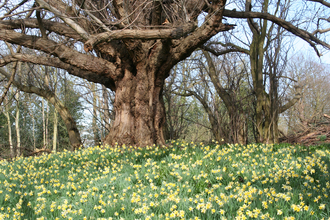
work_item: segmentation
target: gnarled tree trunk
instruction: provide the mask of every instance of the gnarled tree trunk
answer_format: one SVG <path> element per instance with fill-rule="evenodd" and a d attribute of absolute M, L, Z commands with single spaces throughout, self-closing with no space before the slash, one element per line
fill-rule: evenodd
<path fill-rule="evenodd" d="M 114 145 L 116 143 L 120 145 L 124 144 L 143 146 L 155 144 L 161 145 L 165 144 L 163 132 L 163 129 L 165 121 L 165 113 L 162 92 L 164 82 L 164 78 L 158 75 L 154 68 L 149 67 L 145 61 L 136 67 L 136 73 L 125 69 L 124 77 L 116 82 L 116 93 L 114 105 L 115 113 L 115 120 L 105 141 L 106 144 Z"/>

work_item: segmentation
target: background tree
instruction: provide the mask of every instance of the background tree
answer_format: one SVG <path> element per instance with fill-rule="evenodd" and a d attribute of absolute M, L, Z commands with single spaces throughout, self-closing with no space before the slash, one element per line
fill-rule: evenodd
<path fill-rule="evenodd" d="M 288 127 L 287 134 L 289 136 L 294 136 L 298 137 L 304 134 L 308 134 L 316 131 L 329 123 L 329 121 L 325 115 L 330 115 L 330 104 L 328 100 L 330 100 L 330 94 L 329 90 L 330 82 L 330 74 L 328 65 L 321 64 L 312 58 L 301 55 L 293 58 L 290 64 L 290 74 L 295 75 L 299 84 L 302 86 L 302 97 L 285 115 L 286 122 Z"/>
<path fill-rule="evenodd" d="M 204 48 L 218 56 L 227 53 L 236 52 L 240 52 L 248 55 L 249 59 L 249 71 L 251 75 L 255 109 L 254 118 L 255 137 L 257 142 L 261 142 L 274 143 L 278 142 L 278 121 L 279 115 L 296 103 L 300 97 L 300 90 L 297 86 L 297 94 L 285 103 L 279 99 L 278 90 L 280 89 L 278 81 L 281 80 L 282 74 L 285 68 L 287 50 L 284 43 L 284 32 L 282 27 L 263 19 L 254 20 L 248 17 L 246 21 L 250 34 L 246 31 L 246 42 L 240 39 L 236 40 L 234 35 L 224 40 L 228 41 L 224 43 L 216 42 L 217 48 L 215 47 L 215 43 L 211 42 Z M 288 13 L 291 1 L 282 2 L 265 0 L 261 2 L 257 2 L 252 6 L 251 0 L 246 0 L 244 5 L 246 12 L 257 15 L 265 14 L 268 16 L 284 20 L 288 17 Z M 260 10 L 260 12 L 252 12 L 251 9 Z M 237 14 L 229 12 L 228 16 Z M 235 115 L 242 115 L 242 112 Z"/>
<path fill-rule="evenodd" d="M 191 104 L 186 98 L 179 95 L 173 92 L 182 89 L 179 87 L 184 87 L 184 85 L 177 81 L 178 69 L 180 65 L 179 64 L 172 70 L 173 72 L 170 77 L 168 77 L 164 86 L 163 94 L 164 94 L 165 109 L 166 115 L 165 128 L 165 140 L 170 140 L 185 139 L 187 134 L 187 129 L 192 123 L 187 120 L 187 114 L 191 106 Z"/>
<path fill-rule="evenodd" d="M 176 93 L 186 97 L 191 96 L 197 100 L 208 116 L 209 128 L 213 134 L 213 138 L 219 142 L 225 141 L 227 143 L 246 143 L 247 139 L 247 113 L 250 112 L 248 103 L 252 102 L 248 100 L 251 95 L 251 91 L 247 83 L 248 77 L 243 60 L 236 54 L 228 54 L 219 58 L 213 57 L 206 51 L 200 51 L 195 53 L 189 60 L 181 63 L 187 63 L 185 68 L 180 68 L 180 87 L 177 88 Z"/>
<path fill-rule="evenodd" d="M 81 111 L 82 107 L 79 101 L 79 95 L 74 91 L 73 84 L 59 76 L 65 76 L 65 74 L 60 74 L 58 69 L 23 63 L 21 68 L 16 69 L 21 69 L 21 73 L 17 74 L 13 77 L 14 72 L 12 70 L 10 75 L 4 68 L 0 68 L 0 74 L 4 79 L 11 80 L 13 85 L 23 92 L 19 97 L 15 96 L 20 105 L 16 105 L 16 109 L 14 113 L 10 108 L 6 108 L 5 115 L 15 115 L 15 118 L 21 118 L 17 123 L 10 123 L 10 127 L 14 124 L 16 129 L 19 127 L 20 135 L 12 139 L 16 141 L 17 149 L 29 150 L 24 154 L 27 155 L 30 151 L 35 151 L 37 147 L 42 148 L 46 146 L 51 146 L 50 140 L 53 140 L 53 147 L 61 149 L 66 146 L 81 146 L 82 144 L 76 123 L 81 117 Z M 57 111 L 62 118 L 56 123 Z M 37 94 L 40 98 L 26 94 L 28 93 Z M 11 137 L 7 131 L 2 133 L 7 134 Z M 17 145 L 21 141 L 21 146 Z M 57 90 L 59 94 L 54 93 Z M 48 102 L 44 101 L 45 98 Z"/>

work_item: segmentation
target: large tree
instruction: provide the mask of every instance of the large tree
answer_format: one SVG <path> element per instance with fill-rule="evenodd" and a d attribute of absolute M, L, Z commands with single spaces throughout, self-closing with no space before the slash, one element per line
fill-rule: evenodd
<path fill-rule="evenodd" d="M 163 129 L 165 115 L 162 94 L 163 84 L 173 66 L 190 55 L 194 50 L 202 45 L 218 32 L 231 30 L 233 26 L 222 22 L 223 14 L 232 17 L 261 17 L 272 21 L 314 45 L 319 44 L 329 48 L 330 46 L 307 32 L 295 27 L 288 22 L 266 13 L 225 11 L 226 0 L 205 1 L 193 0 L 115 0 L 111 1 L 101 0 L 37 0 L 33 1 L 23 0 L 17 4 L 15 1 L 5 1 L 1 8 L 0 27 L 0 40 L 35 50 L 35 53 L 23 53 L 11 55 L 4 55 L 0 61 L 0 67 L 12 62 L 20 61 L 51 66 L 67 70 L 71 74 L 101 84 L 116 92 L 114 107 L 115 111 L 115 120 L 105 142 L 109 144 L 120 143 L 139 145 L 164 144 Z M 204 22 L 198 26 L 198 21 Z"/>

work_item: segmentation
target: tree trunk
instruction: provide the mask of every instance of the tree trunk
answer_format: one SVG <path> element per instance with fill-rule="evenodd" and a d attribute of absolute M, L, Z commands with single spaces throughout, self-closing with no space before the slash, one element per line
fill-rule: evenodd
<path fill-rule="evenodd" d="M 98 131 L 97 120 L 96 121 L 97 117 L 97 99 L 96 86 L 94 82 L 93 84 L 92 82 L 91 87 L 93 98 L 93 113 L 92 124 L 93 136 L 94 142 L 94 146 L 98 146 L 100 144 L 100 140 Z"/>
<path fill-rule="evenodd" d="M 16 109 L 15 126 L 16 130 L 17 144 L 17 156 L 18 158 L 21 154 L 21 144 L 20 127 L 20 110 L 19 108 L 20 104 L 19 100 L 20 96 L 20 91 L 18 90 L 17 89 L 15 97 L 16 99 Z M 22 63 L 20 62 L 18 62 L 18 75 L 20 79 L 22 75 Z"/>
<path fill-rule="evenodd" d="M 244 127 L 245 127 L 245 123 L 244 116 L 240 111 L 235 108 L 230 108 L 236 110 L 232 112 L 231 111 L 229 112 L 231 127 L 232 136 L 233 140 L 233 143 L 244 144 L 246 144 L 246 137 Z M 227 108 L 228 110 L 228 107 Z"/>
<path fill-rule="evenodd" d="M 57 113 L 58 115 L 57 109 L 54 109 L 54 126 L 53 130 L 54 128 L 53 133 L 53 152 L 56 152 L 57 150 L 57 134 L 58 118 Z"/>
<path fill-rule="evenodd" d="M 161 145 L 165 144 L 163 130 L 165 119 L 165 115 L 164 104 L 162 94 L 164 79 L 160 78 L 156 78 L 156 72 L 147 68 L 148 65 L 144 64 L 136 68 L 136 75 L 126 69 L 125 72 L 124 77 L 116 82 L 116 92 L 114 105 L 114 109 L 116 113 L 114 123 L 108 135 L 105 140 L 105 144 L 114 145 L 117 143 L 119 145 L 125 144 L 130 145 L 145 146 L 155 144 Z"/>
<path fill-rule="evenodd" d="M 246 143 L 244 136 L 244 121 L 242 115 L 243 115 L 243 111 L 241 107 L 237 103 L 235 99 L 236 97 L 232 94 L 231 94 L 224 88 L 222 86 L 219 79 L 216 68 L 212 59 L 208 51 L 202 50 L 208 64 L 209 71 L 207 72 L 213 84 L 218 95 L 224 103 L 228 112 L 229 118 L 230 129 L 229 134 L 226 141 L 235 143 L 244 144 Z M 213 128 L 213 124 L 212 126 L 213 134 L 215 135 L 215 139 L 217 136 L 222 139 L 221 134 L 215 134 L 220 133 L 221 127 L 220 123 L 216 123 L 217 128 Z M 216 140 L 220 141 L 220 139 L 216 139 Z"/>
<path fill-rule="evenodd" d="M 7 119 L 8 129 L 8 138 L 10 150 L 10 156 L 13 157 L 15 156 L 15 154 L 12 141 L 12 137 L 11 124 L 9 110 L 9 102 L 7 97 L 5 96 L 4 98 L 6 102 L 5 103 L 5 115 Z"/>
<path fill-rule="evenodd" d="M 17 145 L 16 153 L 17 157 L 19 157 L 21 153 L 21 144 L 20 129 L 19 125 L 20 121 L 19 118 L 20 114 L 19 105 L 20 104 L 19 101 L 19 91 L 16 91 L 16 102 L 17 100 L 16 109 L 15 126 L 16 131 Z"/>
<path fill-rule="evenodd" d="M 105 132 L 109 132 L 110 130 L 111 125 L 110 124 L 111 116 L 109 106 L 109 99 L 110 99 L 107 89 L 103 84 L 102 86 L 103 103 L 104 119 L 105 127 L 107 131 Z"/>
<path fill-rule="evenodd" d="M 31 111 L 32 123 L 32 128 L 33 142 L 33 151 L 37 150 L 36 149 L 36 144 L 35 129 L 35 121 L 34 112 L 33 110 Z M 33 108 L 29 108 L 31 109 Z"/>
<path fill-rule="evenodd" d="M 57 151 L 57 142 L 58 128 L 57 130 L 58 126 L 58 112 L 56 108 L 54 110 L 53 133 L 53 147 L 52 151 L 55 152 Z M 57 87 L 57 78 L 58 80 L 57 76 L 58 72 L 57 70 L 54 75 L 54 94 L 56 97 Z"/>
<path fill-rule="evenodd" d="M 42 113 L 43 129 L 43 147 L 45 147 L 47 142 L 46 141 L 46 130 L 45 115 L 45 109 L 44 102 L 45 102 L 43 98 L 42 101 Z"/>

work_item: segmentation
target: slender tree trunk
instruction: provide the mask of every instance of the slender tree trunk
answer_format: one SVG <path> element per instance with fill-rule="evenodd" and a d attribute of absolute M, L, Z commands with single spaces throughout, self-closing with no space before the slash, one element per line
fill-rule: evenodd
<path fill-rule="evenodd" d="M 49 104 L 47 100 L 46 110 L 46 114 L 45 129 L 46 145 L 48 145 L 49 141 L 48 134 L 49 136 L 48 132 L 49 118 Z"/>
<path fill-rule="evenodd" d="M 58 126 L 58 112 L 56 108 L 54 110 L 54 116 L 53 133 L 53 152 L 56 152 L 57 150 L 57 142 L 58 128 L 57 130 Z M 57 77 L 58 71 L 55 71 L 54 74 L 55 74 L 54 81 L 54 94 L 56 97 L 57 87 Z"/>
<path fill-rule="evenodd" d="M 17 156 L 19 157 L 21 154 L 21 144 L 20 127 L 20 100 L 19 102 L 20 96 L 20 92 L 17 88 L 16 95 L 16 103 L 17 101 L 16 108 L 16 113 L 15 124 L 17 140 Z M 20 62 L 18 62 L 18 73 L 19 79 L 21 78 L 22 74 L 22 63 Z"/>
<path fill-rule="evenodd" d="M 229 112 L 231 123 L 231 125 L 233 140 L 234 143 L 242 144 L 246 144 L 246 140 L 244 127 L 245 121 L 243 116 L 242 115 L 244 114 L 238 114 L 239 110 L 235 110 L 234 112 L 230 113 Z"/>
<path fill-rule="evenodd" d="M 35 129 L 35 120 L 34 113 L 35 112 L 31 111 L 32 123 L 32 128 L 33 142 L 33 151 L 37 150 L 36 149 L 36 144 Z"/>
<path fill-rule="evenodd" d="M 57 113 L 58 115 L 57 109 L 54 109 L 54 121 L 53 136 L 53 152 L 56 152 L 57 150 L 57 135 L 58 131 L 57 133 L 58 122 L 58 118 Z"/>
<path fill-rule="evenodd" d="M 244 131 L 243 127 L 244 121 L 241 116 L 243 112 L 241 107 L 237 106 L 234 96 L 228 92 L 222 86 L 218 77 L 216 68 L 212 59 L 208 51 L 202 51 L 207 61 L 209 68 L 208 75 L 209 75 L 218 95 L 224 103 L 228 112 L 229 118 L 230 129 L 228 137 L 229 140 L 225 141 L 242 144 L 245 144 Z M 219 141 L 224 137 L 220 137 L 221 126 L 218 122 L 211 127 L 215 126 L 217 127 L 212 128 L 215 138 L 219 137 L 221 139 L 215 139 Z"/>
<path fill-rule="evenodd" d="M 99 134 L 99 141 L 98 145 L 103 144 L 102 141 L 105 137 L 105 133 L 107 133 L 110 131 L 105 132 L 106 127 L 104 126 L 106 125 L 105 106 L 104 100 L 101 96 L 97 95 L 97 111 L 98 109 L 100 119 L 99 119 L 101 123 L 99 127 L 98 125 L 97 127 Z M 102 88 L 102 96 L 103 98 L 104 93 L 103 92 L 103 86 Z"/>
<path fill-rule="evenodd" d="M 100 141 L 98 130 L 97 123 L 97 98 L 96 87 L 95 83 L 91 83 L 91 88 L 93 96 L 93 113 L 92 124 L 93 136 L 94 142 L 94 146 L 98 146 Z"/>
<path fill-rule="evenodd" d="M 5 101 L 5 115 L 7 119 L 8 131 L 8 139 L 10 150 L 10 154 L 12 158 L 15 157 L 15 154 L 12 141 L 12 137 L 11 124 L 9 110 L 9 102 L 7 96 L 4 97 Z"/>
<path fill-rule="evenodd" d="M 45 148 L 46 144 L 46 130 L 45 115 L 45 109 L 44 102 L 45 102 L 43 98 L 42 99 L 42 113 L 43 129 L 43 145 Z"/>
<path fill-rule="evenodd" d="M 20 128 L 19 124 L 20 122 L 20 111 L 19 107 L 20 103 L 19 102 L 19 98 L 20 96 L 19 91 L 16 91 L 16 102 L 17 100 L 16 109 L 15 126 L 16 130 L 17 146 L 17 150 L 16 150 L 17 152 L 16 153 L 18 157 L 20 156 L 21 152 L 21 145 Z"/>

